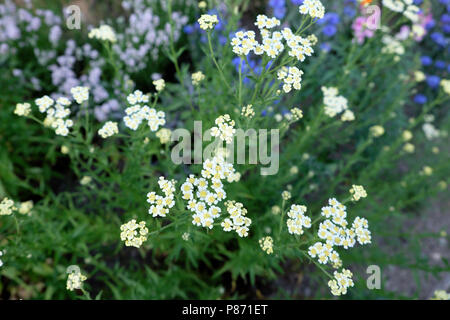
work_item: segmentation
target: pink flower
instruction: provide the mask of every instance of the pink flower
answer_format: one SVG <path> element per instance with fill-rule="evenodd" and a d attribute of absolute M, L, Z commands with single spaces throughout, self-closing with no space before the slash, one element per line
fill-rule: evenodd
<path fill-rule="evenodd" d="M 358 43 L 361 44 L 363 43 L 365 38 L 369 38 L 373 37 L 374 33 L 374 30 L 369 29 L 367 26 L 367 18 L 363 16 L 361 16 L 356 18 L 352 25 L 352 29 L 354 30 L 354 34 L 356 38 Z"/>

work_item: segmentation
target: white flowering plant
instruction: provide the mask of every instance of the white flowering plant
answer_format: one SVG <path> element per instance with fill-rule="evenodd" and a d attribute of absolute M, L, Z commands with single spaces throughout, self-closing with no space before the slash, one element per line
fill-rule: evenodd
<path fill-rule="evenodd" d="M 56 78 L 58 82 L 31 90 L 17 81 L 17 91 L 8 86 L 0 88 L 0 268 L 2 297 L 15 298 L 143 299 L 322 298 L 398 298 L 407 295 L 387 286 L 369 291 L 365 271 L 369 265 L 406 267 L 439 275 L 449 270 L 444 256 L 439 263 L 423 262 L 419 239 L 448 238 L 445 225 L 432 231 L 406 228 L 414 216 L 428 218 L 425 211 L 430 202 L 448 191 L 448 140 L 450 88 L 447 71 L 441 70 L 439 81 L 423 74 L 421 54 L 429 54 L 404 27 L 418 29 L 422 18 L 416 19 L 414 7 L 404 14 L 394 11 L 380 17 L 380 29 L 371 30 L 363 23 L 365 2 L 351 7 L 358 19 L 345 13 L 351 5 L 319 0 L 267 2 L 266 13 L 250 5 L 250 1 L 210 1 L 199 6 L 193 1 L 134 1 L 120 2 L 129 20 L 109 17 L 76 34 L 76 43 L 85 45 L 81 51 L 68 39 L 54 68 L 47 64 L 36 76 L 43 82 Z M 14 57 L 6 62 L 8 73 L 21 61 Z M 294 275 L 299 277 L 294 285 L 278 285 Z M 60 74 L 62 69 L 81 73 L 68 78 Z M 426 102 L 417 98 L 417 89 L 426 91 Z M 8 10 L 13 6 L 0 4 L 0 18 Z M 9 33 L 1 28 L 6 23 L 0 19 L 0 38 Z M 383 1 L 388 8 L 392 1 Z"/>

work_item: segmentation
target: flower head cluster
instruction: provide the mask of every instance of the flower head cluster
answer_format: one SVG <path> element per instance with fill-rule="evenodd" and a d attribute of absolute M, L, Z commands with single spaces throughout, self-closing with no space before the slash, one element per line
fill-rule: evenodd
<path fill-rule="evenodd" d="M 354 201 L 358 201 L 360 198 L 364 198 L 367 197 L 367 193 L 364 188 L 363 186 L 357 185 L 352 185 L 352 188 L 348 191 L 352 194 L 352 198 Z"/>
<path fill-rule="evenodd" d="M 325 114 L 330 117 L 334 117 L 338 114 L 342 112 L 341 121 L 351 121 L 355 119 L 354 115 L 352 111 L 348 109 L 348 100 L 344 97 L 342 95 L 338 95 L 339 93 L 338 89 L 334 87 L 321 87 L 322 91 L 324 95 L 323 101 L 325 105 Z"/>
<path fill-rule="evenodd" d="M 217 127 L 212 127 L 211 130 L 211 136 L 215 137 L 219 137 L 222 141 L 226 141 L 227 144 L 231 143 L 234 135 L 236 131 L 235 127 L 234 129 L 235 124 L 234 120 L 231 120 L 230 116 L 227 114 L 220 116 L 215 120 L 215 125 L 216 123 Z"/>
<path fill-rule="evenodd" d="M 281 193 L 282 197 L 283 200 L 285 201 L 289 200 L 292 196 L 290 192 L 286 190 Z"/>
<path fill-rule="evenodd" d="M 248 105 L 243 107 L 241 111 L 241 115 L 247 118 L 252 118 L 255 114 L 255 112 L 252 105 L 250 104 Z"/>
<path fill-rule="evenodd" d="M 90 31 L 88 35 L 89 38 L 93 38 L 104 41 L 109 41 L 113 43 L 117 41 L 116 36 L 113 29 L 110 26 L 106 25 L 102 25 L 98 28 L 95 28 Z"/>
<path fill-rule="evenodd" d="M 191 75 L 192 83 L 195 86 L 199 85 L 199 83 L 205 79 L 205 76 L 201 71 L 197 71 L 199 72 L 196 72 Z"/>
<path fill-rule="evenodd" d="M 221 224 L 224 231 L 228 232 L 234 230 L 235 230 L 237 234 L 241 237 L 247 237 L 248 235 L 249 227 L 252 222 L 250 218 L 246 217 L 247 211 L 244 207 L 242 203 L 234 201 L 227 201 L 225 204 L 230 217 L 223 220 Z"/>
<path fill-rule="evenodd" d="M 321 242 L 317 242 L 313 245 L 309 247 L 309 255 L 314 258 L 318 258 L 319 263 L 324 264 L 328 263 L 329 261 L 333 263 L 335 267 L 340 266 L 342 263 L 338 253 L 334 250 L 333 246 L 340 246 L 346 249 L 354 246 L 357 240 L 361 245 L 371 243 L 371 234 L 368 228 L 368 223 L 366 219 L 358 217 L 355 218 L 351 227 L 347 229 L 348 223 L 346 218 L 347 216 L 346 207 L 334 198 L 331 198 L 328 203 L 329 205 L 322 208 L 321 215 L 327 219 L 320 223 L 318 233 L 318 238 L 325 240 L 325 243 Z"/>
<path fill-rule="evenodd" d="M 172 132 L 170 129 L 165 128 L 161 128 L 160 130 L 156 132 L 156 138 L 157 136 L 160 140 L 160 143 L 163 144 L 165 144 L 169 142 L 171 138 Z"/>
<path fill-rule="evenodd" d="M 27 116 L 30 114 L 31 110 L 31 105 L 28 103 L 18 103 L 15 108 L 14 113 L 19 116 Z"/>
<path fill-rule="evenodd" d="M 146 226 L 146 222 L 142 221 L 137 224 L 135 219 L 133 219 L 128 222 L 120 226 L 121 233 L 120 236 L 122 241 L 125 241 L 125 246 L 133 246 L 138 248 L 147 240 L 148 230 Z"/>
<path fill-rule="evenodd" d="M 388 35 L 384 35 L 382 39 L 384 46 L 381 51 L 382 53 L 389 54 L 394 54 L 399 56 L 404 54 L 405 53 L 405 49 L 403 45 L 402 45 L 400 41 Z"/>
<path fill-rule="evenodd" d="M 89 99 L 89 88 L 87 87 L 78 86 L 73 88 L 70 91 L 73 97 L 78 104 L 80 104 Z"/>
<path fill-rule="evenodd" d="M 0 267 L 4 266 L 3 265 L 3 262 L 0 258 Z M 4 256 L 3 255 L 3 251 L 0 251 L 0 257 Z"/>
<path fill-rule="evenodd" d="M 450 294 L 443 290 L 436 290 L 434 293 L 434 297 L 430 299 L 432 300 L 450 300 Z"/>
<path fill-rule="evenodd" d="M 103 138 L 107 138 L 114 135 L 114 134 L 118 134 L 118 126 L 117 122 L 115 122 L 109 121 L 105 123 L 101 129 L 99 129 L 98 134 Z"/>
<path fill-rule="evenodd" d="M 36 99 L 35 102 L 39 109 L 41 113 L 46 113 L 46 118 L 44 121 L 44 125 L 50 126 L 54 128 L 57 135 L 67 136 L 69 132 L 69 128 L 73 126 L 73 121 L 69 119 L 65 119 L 70 115 L 70 108 L 65 108 L 71 104 L 70 100 L 64 97 L 57 98 L 56 105 L 54 100 L 48 96 L 43 96 L 43 97 Z"/>
<path fill-rule="evenodd" d="M 299 119 L 303 118 L 303 113 L 301 109 L 296 107 L 295 107 L 291 109 L 290 112 L 292 115 L 292 117 L 294 121 L 298 121 Z"/>
<path fill-rule="evenodd" d="M 303 232 L 303 227 L 307 228 L 311 228 L 311 219 L 305 215 L 307 210 L 306 206 L 293 204 L 290 209 L 287 213 L 289 219 L 287 219 L 287 224 L 289 233 L 292 234 L 302 235 L 304 231 Z"/>
<path fill-rule="evenodd" d="M 415 5 L 413 0 L 383 0 L 382 2 L 383 6 L 384 6 L 395 12 L 397 12 L 401 13 L 407 18 L 413 22 L 418 22 L 419 18 L 419 16 L 420 8 Z"/>
<path fill-rule="evenodd" d="M 80 289 L 82 288 L 83 280 L 84 282 L 87 278 L 86 276 L 81 273 L 79 269 L 76 270 L 68 274 L 68 276 L 66 284 L 66 289 L 72 291 L 74 291 L 76 289 Z"/>
<path fill-rule="evenodd" d="M 264 15 L 258 15 L 255 24 L 259 29 L 263 43 L 259 43 L 256 39 L 256 35 L 254 31 L 238 31 L 232 39 L 231 43 L 234 53 L 240 56 L 249 54 L 252 52 L 256 55 L 260 55 L 264 54 L 273 59 L 282 53 L 285 48 L 283 41 L 284 39 L 289 50 L 290 49 L 288 54 L 292 57 L 296 57 L 298 61 L 304 61 L 306 56 L 311 56 L 314 51 L 312 47 L 314 39 L 309 37 L 305 38 L 294 34 L 290 28 L 285 27 L 281 32 L 279 31 L 271 32 L 268 30 L 280 25 L 280 21 L 275 18 L 269 18 Z"/>
<path fill-rule="evenodd" d="M 158 92 L 162 91 L 165 87 L 165 80 L 163 79 L 157 79 L 159 80 L 155 80 L 152 82 L 155 87 L 156 91 Z"/>
<path fill-rule="evenodd" d="M 146 120 L 148 125 L 152 131 L 157 131 L 159 127 L 165 124 L 165 113 L 162 111 L 158 111 L 144 104 L 143 106 L 136 103 L 144 103 L 148 102 L 148 97 L 138 90 L 128 96 L 127 99 L 132 106 L 127 108 L 125 111 L 126 115 L 123 119 L 126 126 L 133 130 L 137 130 L 142 121 Z"/>
<path fill-rule="evenodd" d="M 17 209 L 14 205 L 14 203 L 11 199 L 7 198 L 4 198 L 0 203 L 0 215 L 11 215 L 13 211 L 14 211 Z"/>
<path fill-rule="evenodd" d="M 383 127 L 379 125 L 377 125 L 370 127 L 369 130 L 370 135 L 374 137 L 379 137 L 383 135 L 385 131 Z"/>
<path fill-rule="evenodd" d="M 217 16 L 218 15 L 214 15 L 202 14 L 198 20 L 198 24 L 199 23 L 201 29 L 206 30 L 212 29 L 216 26 L 215 25 L 219 23 Z"/>
<path fill-rule="evenodd" d="M 193 219 L 192 223 L 197 226 L 202 226 L 210 229 L 213 228 L 214 219 L 220 216 L 221 210 L 217 205 L 226 198 L 226 193 L 224 189 L 222 180 L 226 179 L 230 182 L 234 181 L 236 174 L 232 164 L 226 162 L 222 156 L 215 156 L 214 158 L 205 160 L 203 164 L 203 168 L 200 179 L 191 174 L 181 186 L 182 196 L 184 200 L 188 201 L 187 207 L 193 214 Z"/>
<path fill-rule="evenodd" d="M 164 218 L 169 211 L 170 207 L 171 209 L 175 204 L 174 198 L 175 186 L 176 183 L 174 179 L 170 181 L 161 176 L 158 182 L 160 189 L 164 192 L 164 197 L 158 195 L 154 192 L 149 192 L 147 195 L 147 202 L 151 204 L 150 209 L 149 207 L 148 213 L 155 217 L 160 216 Z"/>
<path fill-rule="evenodd" d="M 277 76 L 278 80 L 282 80 L 283 82 L 283 88 L 284 92 L 289 93 L 293 87 L 296 91 L 301 89 L 301 83 L 302 79 L 303 71 L 298 69 L 298 68 L 294 66 L 292 67 L 284 67 L 279 70 L 278 69 Z"/>
<path fill-rule="evenodd" d="M 442 85 L 443 90 L 445 93 L 450 95 L 450 80 L 446 79 L 442 79 L 440 83 L 441 87 Z"/>
<path fill-rule="evenodd" d="M 273 238 L 269 236 L 267 236 L 260 239 L 259 240 L 259 244 L 262 250 L 266 252 L 268 254 L 272 254 L 273 252 Z"/>
<path fill-rule="evenodd" d="M 328 282 L 328 286 L 329 286 L 333 295 L 337 296 L 346 294 L 349 287 L 353 287 L 354 285 L 352 278 L 353 275 L 351 271 L 346 269 L 342 269 L 341 272 L 339 272 L 335 271 L 333 275 L 334 275 L 334 279 L 333 279 Z"/>
<path fill-rule="evenodd" d="M 30 201 L 21 202 L 17 209 L 20 214 L 31 214 L 31 211 L 34 205 L 33 201 L 32 200 L 28 200 Z"/>
<path fill-rule="evenodd" d="M 312 18 L 316 18 L 321 19 L 324 17 L 325 13 L 325 9 L 322 3 L 318 0 L 305 0 L 301 6 L 299 8 L 299 12 L 302 14 L 309 14 Z"/>
<path fill-rule="evenodd" d="M 127 96 L 127 100 L 130 105 L 135 105 L 141 103 L 148 103 L 149 101 L 149 97 L 148 95 L 144 95 L 142 91 L 138 90 L 135 90 L 135 91 Z"/>

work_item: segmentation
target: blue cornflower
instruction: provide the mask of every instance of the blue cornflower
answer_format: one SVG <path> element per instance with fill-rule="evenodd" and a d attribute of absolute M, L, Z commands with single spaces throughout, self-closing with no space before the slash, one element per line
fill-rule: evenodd
<path fill-rule="evenodd" d="M 419 59 L 421 59 L 421 64 L 424 66 L 428 66 L 432 64 L 432 59 L 428 56 L 423 56 Z"/>
<path fill-rule="evenodd" d="M 441 46 L 445 46 L 447 41 L 446 40 L 443 34 L 439 32 L 433 32 L 430 36 L 432 40 L 436 43 Z"/>
<path fill-rule="evenodd" d="M 446 63 L 444 61 L 440 60 L 436 60 L 435 65 L 436 68 L 440 69 L 444 69 L 446 67 Z"/>
<path fill-rule="evenodd" d="M 337 31 L 337 28 L 333 25 L 329 24 L 325 26 L 322 31 L 326 37 L 331 37 L 335 35 Z"/>
<path fill-rule="evenodd" d="M 426 96 L 421 94 L 416 94 L 414 98 L 414 102 L 418 103 L 419 104 L 425 104 L 427 102 L 427 98 Z"/>
<path fill-rule="evenodd" d="M 353 18 L 356 14 L 356 10 L 354 8 L 347 6 L 345 7 L 344 7 L 343 11 L 345 15 L 351 18 Z"/>
<path fill-rule="evenodd" d="M 431 75 L 429 76 L 427 76 L 426 81 L 429 87 L 434 88 L 432 89 L 439 87 L 440 81 L 441 80 L 439 76 Z"/>

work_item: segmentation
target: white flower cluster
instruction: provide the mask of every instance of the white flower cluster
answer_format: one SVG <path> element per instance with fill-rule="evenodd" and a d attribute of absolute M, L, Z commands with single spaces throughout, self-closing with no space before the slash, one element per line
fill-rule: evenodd
<path fill-rule="evenodd" d="M 201 172 L 201 178 L 197 178 L 191 174 L 181 186 L 182 196 L 184 200 L 188 201 L 187 207 L 193 214 L 193 219 L 192 223 L 197 226 L 205 227 L 210 229 L 213 228 L 214 219 L 220 216 L 221 209 L 217 205 L 226 198 L 226 193 L 223 187 L 222 180 L 226 179 L 230 182 L 234 181 L 236 174 L 232 164 L 226 162 L 222 156 L 215 156 L 214 158 L 205 160 L 203 164 L 203 169 Z"/>
<path fill-rule="evenodd" d="M 230 116 L 227 114 L 220 116 L 215 120 L 215 125 L 216 123 L 217 127 L 212 127 L 211 130 L 211 136 L 215 137 L 219 137 L 222 141 L 226 141 L 227 144 L 231 143 L 234 135 L 236 131 L 234 127 L 235 123 L 234 120 L 231 120 Z"/>
<path fill-rule="evenodd" d="M 93 38 L 98 39 L 104 41 L 116 42 L 117 41 L 116 36 L 113 29 L 110 26 L 106 25 L 102 25 L 98 28 L 95 28 L 90 31 L 88 35 L 89 38 Z"/>
<path fill-rule="evenodd" d="M 364 198 L 367 197 L 367 193 L 363 186 L 357 185 L 352 185 L 352 188 L 348 191 L 352 194 L 352 198 L 354 201 L 358 201 L 360 198 Z"/>
<path fill-rule="evenodd" d="M 66 119 L 70 114 L 70 108 L 65 108 L 71 104 L 70 100 L 64 97 L 57 98 L 56 105 L 54 100 L 48 96 L 44 96 L 35 100 L 36 105 L 38 106 L 41 113 L 46 113 L 46 118 L 44 121 L 44 125 L 48 125 L 55 129 L 55 134 L 63 136 L 67 136 L 69 132 L 69 128 L 73 127 L 73 121 L 70 119 Z"/>
<path fill-rule="evenodd" d="M 418 22 L 420 9 L 418 6 L 414 5 L 414 1 L 412 0 L 383 0 L 382 2 L 383 6 L 384 6 L 395 12 L 400 12 L 407 18 L 413 22 Z"/>
<path fill-rule="evenodd" d="M 258 42 L 254 31 L 238 31 L 232 39 L 231 43 L 234 53 L 240 56 L 247 55 L 252 52 L 256 55 L 261 55 L 265 53 L 267 56 L 273 59 L 283 52 L 285 46 L 282 41 L 284 39 L 287 45 L 290 49 L 288 54 L 292 57 L 296 57 L 298 61 L 304 62 L 306 56 L 311 56 L 314 51 L 310 40 L 294 34 L 291 29 L 286 27 L 281 31 L 276 31 L 272 33 L 268 30 L 280 25 L 280 21 L 275 18 L 269 18 L 264 15 L 258 15 L 255 24 L 259 29 L 262 39 L 262 45 Z"/>
<path fill-rule="evenodd" d="M 290 92 L 293 87 L 296 91 L 301 89 L 301 83 L 303 72 L 303 71 L 298 69 L 298 68 L 294 66 L 292 67 L 284 67 L 280 69 L 277 73 L 278 80 L 282 80 L 284 84 L 283 85 L 283 89 L 286 93 Z"/>
<path fill-rule="evenodd" d="M 293 204 L 287 214 L 289 218 L 287 221 L 288 230 L 290 234 L 295 234 L 300 235 L 304 234 L 303 227 L 307 228 L 311 228 L 311 219 L 305 215 L 307 208 L 306 206 Z"/>
<path fill-rule="evenodd" d="M 13 211 L 17 210 L 16 209 L 16 207 L 14 207 L 14 203 L 11 199 L 7 198 L 4 198 L 0 203 L 0 215 L 11 215 Z"/>
<path fill-rule="evenodd" d="M 165 124 L 165 113 L 162 111 L 158 111 L 146 105 L 141 106 L 141 105 L 137 103 L 148 103 L 148 95 L 143 95 L 141 91 L 137 90 L 133 93 L 127 96 L 127 100 L 132 105 L 125 110 L 126 115 L 123 119 L 126 126 L 133 130 L 137 130 L 139 126 L 143 120 L 147 120 L 148 125 L 152 131 L 157 131 L 159 127 Z"/>
<path fill-rule="evenodd" d="M 219 23 L 218 19 L 216 15 L 214 15 L 202 14 L 198 20 L 198 24 L 199 23 L 201 29 L 205 30 L 212 29 L 216 26 L 215 25 Z"/>
<path fill-rule="evenodd" d="M 33 201 L 32 200 L 28 200 L 30 201 L 21 202 L 19 206 L 18 207 L 18 212 L 21 214 L 31 214 L 31 211 L 34 205 Z"/>
<path fill-rule="evenodd" d="M 226 218 L 221 224 L 223 230 L 227 232 L 235 230 L 237 234 L 241 237 L 248 237 L 249 226 L 251 225 L 251 219 L 245 216 L 247 214 L 247 210 L 242 203 L 234 201 L 227 201 L 225 204 L 227 208 L 227 212 L 229 213 L 230 218 Z"/>
<path fill-rule="evenodd" d="M 400 41 L 394 38 L 389 35 L 385 35 L 382 37 L 382 41 L 384 45 L 384 46 L 381 51 L 382 53 L 387 54 L 403 55 L 405 53 L 405 49 L 403 45 L 402 45 Z"/>
<path fill-rule="evenodd" d="M 0 258 L 0 267 L 4 266 L 3 265 L 3 262 Z M 4 256 L 3 255 L 3 251 L 0 251 L 0 257 Z"/>
<path fill-rule="evenodd" d="M 70 92 L 77 103 L 80 104 L 89 99 L 89 89 L 88 87 L 76 86 L 78 87 L 71 88 Z"/>
<path fill-rule="evenodd" d="M 14 113 L 19 116 L 27 116 L 30 114 L 31 110 L 31 105 L 28 103 L 18 103 L 15 108 Z"/>
<path fill-rule="evenodd" d="M 82 282 L 86 280 L 88 278 L 79 271 L 81 270 L 76 270 L 78 271 L 74 271 L 68 274 L 67 282 L 66 283 L 66 289 L 72 291 L 76 289 L 81 289 L 82 287 Z"/>
<path fill-rule="evenodd" d="M 100 130 L 99 128 L 98 134 L 103 138 L 107 138 L 116 134 L 120 131 L 118 131 L 118 126 L 117 122 L 107 121 L 103 126 Z"/>
<path fill-rule="evenodd" d="M 362 245 L 371 243 L 371 234 L 368 228 L 368 223 L 366 219 L 358 217 L 356 217 L 351 227 L 352 228 L 347 228 L 348 223 L 346 219 L 347 216 L 346 207 L 334 198 L 329 199 L 329 206 L 322 207 L 321 214 L 327 219 L 320 223 L 318 233 L 318 237 L 326 241 L 325 243 L 317 242 L 309 248 L 308 254 L 313 258 L 319 257 L 318 258 L 319 263 L 324 264 L 332 262 L 336 268 L 342 264 L 338 253 L 334 250 L 333 246 L 340 246 L 346 249 L 353 247 L 357 241 Z"/>
<path fill-rule="evenodd" d="M 146 221 L 141 221 L 138 225 L 135 219 L 133 219 L 128 222 L 120 226 L 121 233 L 120 236 L 122 241 L 125 241 L 125 246 L 133 246 L 138 248 L 147 240 L 148 230 L 146 226 Z"/>
<path fill-rule="evenodd" d="M 355 119 L 354 114 L 351 110 L 348 109 L 348 102 L 346 98 L 341 95 L 337 96 L 339 92 L 337 88 L 333 87 L 321 87 L 322 91 L 324 95 L 323 101 L 325 105 L 325 114 L 331 117 L 335 117 L 338 113 L 344 112 L 341 117 L 341 121 L 351 121 Z"/>
<path fill-rule="evenodd" d="M 175 186 L 176 183 L 174 179 L 170 181 L 161 176 L 158 182 L 160 189 L 164 192 L 164 197 L 158 195 L 154 192 L 149 192 L 147 195 L 147 202 L 151 204 L 150 209 L 149 207 L 148 213 L 155 217 L 160 216 L 164 218 L 169 211 L 170 207 L 171 209 L 175 204 L 174 198 Z"/>
<path fill-rule="evenodd" d="M 353 275 L 351 271 L 346 269 L 342 269 L 341 272 L 339 272 L 335 271 L 333 275 L 335 279 L 333 279 L 328 282 L 328 286 L 329 286 L 333 295 L 337 296 L 346 294 L 349 287 L 353 287 L 354 285 L 352 278 Z"/>
<path fill-rule="evenodd" d="M 243 116 L 247 118 L 251 118 L 255 116 L 255 112 L 253 107 L 250 103 L 249 105 L 242 107 L 241 114 Z"/>
<path fill-rule="evenodd" d="M 199 85 L 199 83 L 205 79 L 205 75 L 200 71 L 196 72 L 191 75 L 192 84 L 195 86 Z"/>
<path fill-rule="evenodd" d="M 155 87 L 156 91 L 158 92 L 162 91 L 165 87 L 165 80 L 163 79 L 157 79 L 159 80 L 155 80 L 152 82 Z"/>
<path fill-rule="evenodd" d="M 305 0 L 301 6 L 299 8 L 299 12 L 302 14 L 308 14 L 313 18 L 323 19 L 325 13 L 325 9 L 322 3 L 318 0 Z"/>
<path fill-rule="evenodd" d="M 427 122 L 422 125 L 422 128 L 426 137 L 428 140 L 432 140 L 438 138 L 439 138 L 440 134 L 439 130 L 437 129 L 436 128 L 432 123 Z"/>
<path fill-rule="evenodd" d="M 272 254 L 273 252 L 273 238 L 269 236 L 267 236 L 260 239 L 259 240 L 259 244 L 262 250 L 266 252 L 268 254 Z"/>

